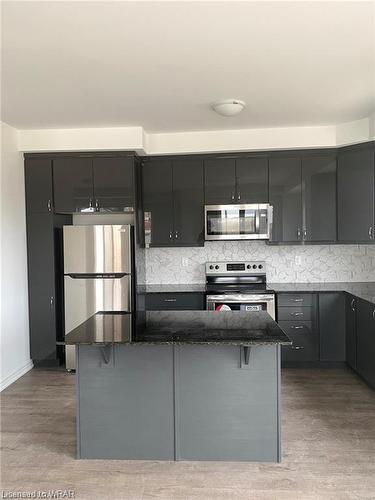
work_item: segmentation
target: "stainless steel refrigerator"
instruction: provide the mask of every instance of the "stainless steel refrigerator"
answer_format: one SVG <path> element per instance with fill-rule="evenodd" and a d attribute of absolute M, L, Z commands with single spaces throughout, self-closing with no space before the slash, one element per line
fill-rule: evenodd
<path fill-rule="evenodd" d="M 63 226 L 64 265 L 64 296 L 65 318 L 65 335 L 97 312 L 101 311 L 132 312 L 134 282 L 133 261 L 133 228 L 129 225 L 89 225 L 87 226 Z M 70 370 L 75 369 L 75 346 L 66 346 L 66 368 Z"/>

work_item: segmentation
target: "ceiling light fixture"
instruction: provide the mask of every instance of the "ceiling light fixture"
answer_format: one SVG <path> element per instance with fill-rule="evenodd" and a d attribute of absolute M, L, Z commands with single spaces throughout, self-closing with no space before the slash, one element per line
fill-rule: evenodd
<path fill-rule="evenodd" d="M 225 99 L 227 100 L 222 100 L 214 102 L 211 106 L 214 111 L 223 116 L 233 116 L 239 114 L 246 106 L 245 102 L 237 99 Z"/>

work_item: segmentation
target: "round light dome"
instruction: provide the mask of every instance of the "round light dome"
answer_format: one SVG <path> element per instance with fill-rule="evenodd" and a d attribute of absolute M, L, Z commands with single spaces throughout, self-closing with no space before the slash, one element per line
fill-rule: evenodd
<path fill-rule="evenodd" d="M 233 116 L 238 114 L 246 107 L 245 102 L 240 100 L 234 99 L 228 99 L 224 100 L 218 101 L 212 104 L 212 109 L 219 114 L 223 116 Z"/>

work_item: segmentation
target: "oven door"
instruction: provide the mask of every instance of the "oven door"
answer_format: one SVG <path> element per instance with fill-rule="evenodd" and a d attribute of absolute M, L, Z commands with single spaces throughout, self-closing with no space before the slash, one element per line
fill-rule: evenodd
<path fill-rule="evenodd" d="M 252 239 L 269 239 L 272 219 L 272 207 L 267 204 L 248 204 L 244 205 L 205 205 L 205 240 L 229 240 Z"/>
<path fill-rule="evenodd" d="M 207 295 L 206 300 L 206 309 L 212 311 L 228 311 L 230 310 L 235 311 L 250 312 L 266 311 L 275 321 L 275 299 L 274 294 L 221 294 L 219 295 Z"/>

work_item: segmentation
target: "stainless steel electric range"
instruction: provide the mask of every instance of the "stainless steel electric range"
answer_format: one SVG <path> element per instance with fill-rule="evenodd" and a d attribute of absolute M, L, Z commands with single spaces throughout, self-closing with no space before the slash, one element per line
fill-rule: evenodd
<path fill-rule="evenodd" d="M 206 263 L 206 309 L 216 311 L 231 310 L 244 311 L 249 313 L 263 310 L 267 311 L 274 320 L 275 318 L 275 293 L 271 290 L 267 290 L 266 269 L 266 264 L 262 261 L 245 261 L 237 262 L 210 262 Z"/>

